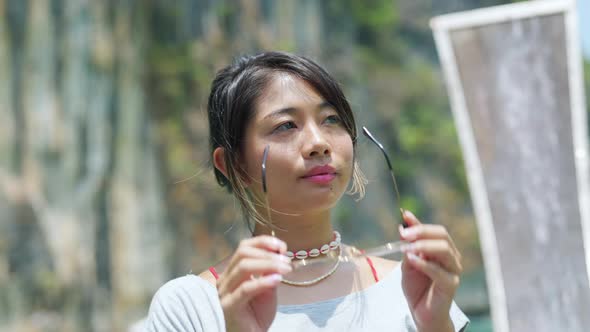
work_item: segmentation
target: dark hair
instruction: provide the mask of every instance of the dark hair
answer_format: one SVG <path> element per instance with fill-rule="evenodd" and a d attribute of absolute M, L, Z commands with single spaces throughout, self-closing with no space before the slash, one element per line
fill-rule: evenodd
<path fill-rule="evenodd" d="M 216 148 L 221 147 L 226 151 L 225 156 L 228 177 L 224 176 L 218 169 L 214 168 L 216 179 L 220 185 L 235 193 L 238 198 L 247 217 L 252 215 L 251 207 L 245 200 L 246 193 L 240 184 L 240 171 L 234 168 L 239 162 L 243 139 L 248 121 L 254 116 L 256 103 L 276 73 L 286 73 L 302 80 L 308 84 L 329 103 L 333 106 L 342 119 L 344 126 L 356 145 L 357 131 L 353 114 L 350 106 L 337 82 L 320 66 L 308 58 L 283 52 L 265 52 L 252 56 L 242 56 L 236 59 L 233 63 L 218 72 L 213 82 L 208 102 L 208 113 L 210 133 L 210 151 L 212 155 Z M 359 166 L 355 163 L 353 175 L 354 180 L 351 192 L 359 192 L 362 196 L 364 192 L 364 185 L 360 186 L 358 180 L 363 181 Z"/>

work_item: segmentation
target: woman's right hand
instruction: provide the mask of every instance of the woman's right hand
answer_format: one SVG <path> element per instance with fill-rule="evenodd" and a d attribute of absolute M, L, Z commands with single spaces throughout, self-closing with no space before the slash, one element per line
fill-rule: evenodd
<path fill-rule="evenodd" d="M 277 238 L 265 235 L 261 235 L 241 241 L 225 270 L 218 278 L 217 287 L 221 304 L 224 314 L 227 331 L 247 331 L 252 332 L 267 331 L 273 321 L 276 314 L 277 302 L 277 287 L 281 280 L 283 275 L 291 271 L 290 261 L 284 254 L 287 249 L 286 244 Z"/>

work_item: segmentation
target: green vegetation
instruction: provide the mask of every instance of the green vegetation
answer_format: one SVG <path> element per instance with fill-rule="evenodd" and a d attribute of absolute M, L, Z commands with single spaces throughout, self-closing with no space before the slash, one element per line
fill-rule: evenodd
<path fill-rule="evenodd" d="M 14 320 L 17 327 L 30 325 L 37 311 L 54 325 L 48 330 L 92 330 L 99 321 L 104 330 L 122 330 L 144 314 L 155 289 L 169 278 L 202 269 L 229 253 L 239 238 L 247 234 L 240 217 L 234 201 L 215 182 L 209 160 L 206 106 L 210 85 L 217 70 L 231 62 L 233 56 L 265 50 L 283 50 L 310 56 L 322 64 L 340 81 L 357 116 L 359 127 L 366 124 L 391 152 L 403 200 L 396 202 L 381 155 L 369 143 L 359 138 L 359 152 L 370 179 L 367 200 L 358 204 L 347 198 L 334 217 L 346 241 L 358 243 L 396 239 L 396 203 L 413 211 L 423 220 L 446 225 L 464 255 L 465 281 L 458 297 L 477 292 L 483 300 L 463 308 L 475 314 L 470 331 L 490 331 L 484 281 L 479 241 L 469 198 L 461 152 L 428 20 L 438 14 L 514 2 L 497 0 L 430 1 L 349 0 L 301 1 L 107 1 L 77 2 L 72 0 L 34 1 L 0 1 L 0 75 L 7 84 L 0 84 L 0 97 L 8 96 L 15 112 L 0 112 L 0 129 L 14 121 L 14 133 L 0 142 L 0 206 L 9 223 L 0 225 L 0 324 Z M 36 117 L 52 121 L 39 121 L 38 135 L 28 133 L 27 121 Z M 63 197 L 59 204 L 38 198 L 56 192 Z M 590 62 L 585 62 L 586 95 L 590 96 Z M 86 206 L 69 206 L 82 195 Z M 29 196 L 48 206 L 33 205 Z M 78 192 L 90 188 L 88 197 Z"/>

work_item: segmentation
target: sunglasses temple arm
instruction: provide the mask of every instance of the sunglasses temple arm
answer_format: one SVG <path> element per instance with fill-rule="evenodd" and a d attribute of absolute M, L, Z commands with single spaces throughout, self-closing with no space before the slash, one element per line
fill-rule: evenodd
<path fill-rule="evenodd" d="M 265 201 L 267 222 L 271 225 L 272 225 L 271 218 L 270 207 L 268 198 L 266 178 L 266 164 L 270 147 L 268 144 L 264 149 L 262 167 L 262 182 L 263 190 Z M 275 237 L 275 232 L 273 228 L 271 226 L 271 236 Z"/>
<path fill-rule="evenodd" d="M 397 201 L 401 206 L 401 199 L 398 188 L 396 179 L 394 174 L 392 165 L 390 159 L 385 150 L 383 146 L 371 135 L 367 135 L 379 148 L 382 152 L 386 160 L 392 180 L 394 185 L 394 189 L 396 194 Z M 406 228 L 410 226 L 405 222 L 404 217 L 404 209 L 400 207 L 401 223 L 404 228 Z"/>
<path fill-rule="evenodd" d="M 398 204 L 401 204 L 400 196 L 396 181 L 396 179 L 394 175 L 393 170 L 390 169 L 390 173 L 393 183 L 394 183 L 394 187 L 396 194 Z M 405 222 L 404 217 L 404 213 L 405 211 L 401 206 L 400 209 L 401 223 L 404 228 L 407 228 L 409 225 Z"/>
<path fill-rule="evenodd" d="M 272 226 L 271 217 L 270 207 L 269 204 L 268 197 L 265 192 L 265 202 L 267 218 L 267 222 L 269 223 L 271 230 L 271 236 L 276 237 L 275 231 Z"/>
<path fill-rule="evenodd" d="M 390 160 L 383 146 L 369 131 L 366 127 L 363 127 L 363 132 L 373 143 L 379 147 L 385 158 L 392 178 L 397 199 L 399 205 L 401 203 L 400 196 L 392 165 Z M 401 223 L 404 228 L 406 228 L 409 226 L 404 220 L 404 209 L 400 207 Z"/>
<path fill-rule="evenodd" d="M 381 146 L 379 146 L 387 162 L 391 177 L 394 185 L 394 189 L 395 191 L 398 204 L 401 204 L 401 198 L 399 192 L 397 183 L 393 170 L 390 160 L 387 154 Z M 404 217 L 404 209 L 400 207 L 401 224 L 406 229 L 409 225 L 405 222 Z"/>

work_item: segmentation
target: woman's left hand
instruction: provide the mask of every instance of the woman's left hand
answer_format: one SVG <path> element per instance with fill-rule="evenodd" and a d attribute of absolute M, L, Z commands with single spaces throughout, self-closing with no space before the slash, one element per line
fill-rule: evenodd
<path fill-rule="evenodd" d="M 410 211 L 405 211 L 404 218 L 409 227 L 405 228 L 400 227 L 401 239 L 411 243 L 404 249 L 405 257 L 402 266 L 402 286 L 416 325 L 420 331 L 453 331 L 449 313 L 455 293 L 460 281 L 460 274 L 462 273 L 461 256 L 445 227 L 437 225 L 422 224 Z"/>

